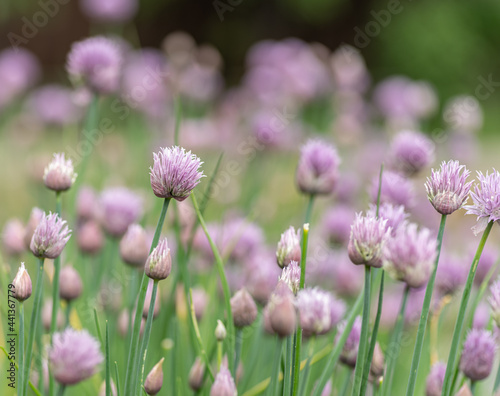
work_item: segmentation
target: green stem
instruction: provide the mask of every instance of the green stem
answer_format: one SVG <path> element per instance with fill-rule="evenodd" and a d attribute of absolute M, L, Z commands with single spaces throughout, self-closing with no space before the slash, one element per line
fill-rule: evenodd
<path fill-rule="evenodd" d="M 93 150 L 94 143 L 89 140 L 88 136 L 93 130 L 97 129 L 98 117 L 98 102 L 99 98 L 97 94 L 93 94 L 90 104 L 88 108 L 84 124 L 83 130 L 85 137 L 82 139 L 90 146 L 91 150 L 87 153 L 83 155 L 81 166 L 77 180 L 77 183 L 81 183 L 84 181 L 84 177 L 86 173 L 88 162 Z"/>
<path fill-rule="evenodd" d="M 241 328 L 237 328 L 236 331 L 235 355 L 235 359 L 233 368 L 233 372 L 236 373 L 240 359 L 243 340 L 243 329 Z"/>
<path fill-rule="evenodd" d="M 352 390 L 352 396 L 360 395 L 364 364 L 365 364 L 365 357 L 367 353 L 369 332 L 370 309 L 371 289 L 371 266 L 365 266 L 365 275 L 364 298 L 360 339 L 354 374 L 354 382 Z"/>
<path fill-rule="evenodd" d="M 28 340 L 26 348 L 26 360 L 25 364 L 23 368 L 23 378 L 27 380 L 23 382 L 24 389 L 20 389 L 23 396 L 27 395 L 27 387 L 29 375 L 29 370 L 31 365 L 33 346 L 35 335 L 39 321 L 40 304 L 42 295 L 43 283 L 44 262 L 44 258 L 39 258 L 39 262 L 34 297 L 33 311 L 32 312 L 30 326 L 30 331 L 28 335 Z M 38 374 L 43 377 L 43 372 Z"/>
<path fill-rule="evenodd" d="M 144 273 L 143 275 L 139 292 L 137 307 L 135 314 L 131 340 L 129 348 L 124 393 L 126 395 L 133 394 L 134 384 L 136 377 L 136 362 L 139 345 L 139 337 L 142 318 L 142 313 L 149 279 Z M 167 197 L 164 201 L 161 213 L 157 225 L 151 246 L 150 253 L 157 245 L 160 237 L 170 200 Z"/>
<path fill-rule="evenodd" d="M 105 365 L 106 363 L 105 380 L 105 385 L 106 389 L 105 390 L 106 396 L 111 396 L 111 382 L 110 361 L 110 355 L 109 334 L 109 330 L 108 321 L 106 321 L 105 337 L 106 339 L 105 352 L 106 356 L 105 358 L 106 360 Z"/>
<path fill-rule="evenodd" d="M 67 301 L 66 309 L 65 314 L 65 327 L 68 327 L 70 324 L 71 306 L 71 301 Z"/>
<path fill-rule="evenodd" d="M 442 396 L 448 396 L 451 392 L 451 382 L 456 361 L 456 358 L 459 347 L 459 342 L 464 322 L 465 314 L 471 291 L 473 282 L 479 261 L 487 239 L 493 226 L 494 222 L 490 221 L 485 229 L 479 244 L 471 266 L 463 293 L 458 315 L 454 330 L 450 352 L 448 359 L 444 382 L 443 385 Z"/>
<path fill-rule="evenodd" d="M 312 212 L 314 201 L 315 196 L 316 195 L 313 194 L 309 195 L 308 203 L 306 208 L 305 221 L 306 224 L 309 224 L 311 220 Z"/>
<path fill-rule="evenodd" d="M 496 376 L 493 389 L 493 394 L 495 394 L 499 388 L 500 386 L 500 365 L 499 365 Z"/>
<path fill-rule="evenodd" d="M 292 382 L 293 383 L 292 390 L 292 395 L 295 396 L 298 394 L 298 389 L 300 373 L 301 341 L 302 343 L 302 329 L 299 322 L 297 326 L 296 335 L 296 344 L 294 345 L 293 356 L 294 364 Z M 309 229 L 309 223 L 304 223 L 303 228 L 301 246 L 301 260 L 300 265 L 301 269 L 299 290 L 303 289 L 305 284 L 306 260 L 307 256 L 307 252 Z M 310 198 L 306 216 L 306 221 L 310 218 L 314 195 L 311 195 Z"/>
<path fill-rule="evenodd" d="M 21 393 L 24 388 L 23 382 L 24 380 L 23 376 L 24 360 L 24 335 L 25 337 L 24 330 L 24 304 L 21 300 L 19 303 L 19 366 L 22 370 L 19 370 L 19 384 L 18 386 L 21 391 Z"/>
<path fill-rule="evenodd" d="M 413 396 L 415 389 L 418 370 L 426 329 L 429 314 L 433 291 L 440 255 L 447 215 L 442 214 L 437 239 L 437 253 L 433 271 L 427 285 L 421 314 L 417 334 L 415 346 L 412 361 L 410 375 L 407 387 L 406 396 Z"/>
<path fill-rule="evenodd" d="M 59 390 L 57 394 L 59 396 L 63 396 L 65 392 L 66 386 L 66 385 L 61 384 L 59 388 Z"/>
<path fill-rule="evenodd" d="M 223 351 L 223 342 L 221 341 L 217 341 L 217 372 L 218 370 L 219 372 L 222 361 Z"/>
<path fill-rule="evenodd" d="M 282 350 L 282 346 L 283 340 L 279 337 L 277 337 L 276 348 L 273 363 L 271 375 L 271 381 L 267 391 L 267 395 L 271 396 L 275 396 L 279 394 L 279 382 L 280 366 Z"/>
<path fill-rule="evenodd" d="M 285 364 L 284 377 L 283 396 L 288 396 L 290 393 L 291 378 L 292 362 L 292 337 L 290 334 L 286 339 L 286 349 Z"/>
<path fill-rule="evenodd" d="M 120 382 L 119 371 L 117 361 L 114 362 L 115 370 L 115 374 L 116 392 L 116 396 L 121 396 Z"/>
<path fill-rule="evenodd" d="M 308 388 L 310 370 L 311 362 L 314 350 L 315 339 L 313 336 L 309 341 L 309 348 L 308 359 L 307 359 L 301 384 L 300 383 L 300 388 L 299 395 L 301 396 L 306 396 L 307 386 Z"/>
<path fill-rule="evenodd" d="M 382 395 L 386 396 L 391 394 L 392 384 L 398 356 L 399 356 L 402 333 L 407 302 L 410 288 L 406 285 L 404 292 L 400 309 L 392 337 L 387 349 L 387 358 L 388 356 L 387 368 L 382 388 Z"/>
<path fill-rule="evenodd" d="M 347 393 L 348 388 L 351 381 L 351 370 L 352 369 L 348 368 L 348 372 L 344 380 L 339 396 L 345 396 Z"/>
<path fill-rule="evenodd" d="M 475 393 L 477 381 L 475 381 L 471 380 L 471 388 L 470 386 L 471 394 L 474 396 L 475 394 Z"/>

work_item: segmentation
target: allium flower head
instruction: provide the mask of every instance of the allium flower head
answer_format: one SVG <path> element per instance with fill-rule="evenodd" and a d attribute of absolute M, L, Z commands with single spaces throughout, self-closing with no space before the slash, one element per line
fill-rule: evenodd
<path fill-rule="evenodd" d="M 249 326 L 254 322 L 256 318 L 258 313 L 258 309 L 253 299 L 246 289 L 242 288 L 232 297 L 230 301 L 234 324 L 236 327 L 241 328 Z"/>
<path fill-rule="evenodd" d="M 420 288 L 426 284 L 433 270 L 436 256 L 437 241 L 433 238 L 430 229 L 423 228 L 419 231 L 416 224 L 411 223 L 400 227 L 392 238 L 389 238 L 384 247 L 383 262 L 384 268 L 396 279 L 405 282 L 409 287 Z"/>
<path fill-rule="evenodd" d="M 77 104 L 73 97 L 73 92 L 67 87 L 55 85 L 47 85 L 39 88 L 31 94 L 28 104 L 30 110 L 34 112 L 39 120 L 48 125 L 63 126 L 77 122 L 80 118 L 82 114 L 82 110 Z"/>
<path fill-rule="evenodd" d="M 317 288 L 308 288 L 300 291 L 297 296 L 297 305 L 299 312 L 300 323 L 305 336 L 319 335 L 328 333 L 331 329 L 339 323 L 345 312 L 345 305 L 342 301 L 338 300 L 330 293 Z"/>
<path fill-rule="evenodd" d="M 397 134 L 393 141 L 391 146 L 392 166 L 397 170 L 408 176 L 411 176 L 419 172 L 424 168 L 432 163 L 434 159 L 434 155 L 435 145 L 430 139 L 420 132 L 410 131 L 406 130 Z"/>
<path fill-rule="evenodd" d="M 300 157 L 296 173 L 296 182 L 301 192 L 308 194 L 332 194 L 339 176 L 338 169 L 340 163 L 340 159 L 334 146 L 320 140 L 309 140 L 301 149 Z"/>
<path fill-rule="evenodd" d="M 109 94 L 115 92 L 119 87 L 122 63 L 122 49 L 118 43 L 111 39 L 101 36 L 97 36 L 88 38 L 73 44 L 67 58 L 67 63 L 66 67 L 71 79 L 77 82 L 82 82 L 92 90 L 102 94 Z"/>
<path fill-rule="evenodd" d="M 203 383 L 205 371 L 205 365 L 203 361 L 200 357 L 197 357 L 190 370 L 188 377 L 188 382 L 190 387 L 194 392 L 199 391 L 203 387 Z"/>
<path fill-rule="evenodd" d="M 413 205 L 414 195 L 413 186 L 411 181 L 398 173 L 390 171 L 384 171 L 382 178 L 382 183 L 380 201 L 382 203 L 387 202 L 396 205 L 402 205 L 408 208 Z M 377 176 L 373 181 L 371 187 L 370 194 L 372 202 L 375 203 L 377 200 L 379 185 L 379 177 Z"/>
<path fill-rule="evenodd" d="M 326 237 L 331 244 L 335 246 L 346 246 L 349 240 L 351 226 L 355 217 L 355 213 L 352 208 L 344 205 L 338 205 L 328 210 L 324 216 L 323 224 L 323 228 L 326 234 Z"/>
<path fill-rule="evenodd" d="M 294 226 L 289 226 L 291 227 L 282 234 L 277 246 L 276 255 L 278 265 L 282 268 L 288 266 L 291 261 L 300 261 L 301 255 L 300 238 L 300 230 L 295 231 Z"/>
<path fill-rule="evenodd" d="M 396 205 L 386 202 L 380 204 L 379 211 L 379 217 L 383 219 L 387 220 L 386 227 L 391 229 L 393 235 L 398 227 L 404 223 L 409 216 L 409 214 L 405 211 L 405 207 L 402 205 Z M 370 204 L 369 207 L 370 208 L 367 212 L 367 216 L 376 217 L 376 204 Z"/>
<path fill-rule="evenodd" d="M 495 321 L 496 325 L 500 328 L 500 279 L 499 279 L 492 284 L 490 288 L 490 295 L 488 299 L 488 301 L 491 307 L 492 315 L 492 316 Z"/>
<path fill-rule="evenodd" d="M 142 214 L 143 210 L 142 203 L 142 199 L 136 193 L 126 188 L 116 187 L 106 189 L 102 192 L 99 201 L 99 211 L 98 216 L 105 231 L 113 237 L 120 237 L 125 234 L 129 226 L 138 220 Z"/>
<path fill-rule="evenodd" d="M 382 219 L 369 216 L 363 216 L 362 213 L 358 213 L 354 222 L 351 227 L 351 233 L 348 246 L 348 251 L 349 257 L 354 264 L 361 265 L 367 265 L 379 268 L 382 266 L 382 254 L 384 245 L 389 237 L 391 230 L 386 227 L 387 220 Z"/>
<path fill-rule="evenodd" d="M 60 274 L 60 287 L 59 294 L 62 300 L 71 301 L 77 298 L 81 295 L 83 288 L 83 284 L 81 278 L 79 274 L 73 267 L 68 265 L 62 268 Z"/>
<path fill-rule="evenodd" d="M 101 22 L 118 23 L 125 22 L 133 18 L 137 11 L 138 7 L 138 0 L 80 0 L 80 8 L 86 16 L 94 20 Z"/>
<path fill-rule="evenodd" d="M 136 267 L 142 267 L 148 258 L 150 246 L 149 239 L 145 230 L 138 224 L 133 224 L 128 227 L 127 231 L 120 241 L 120 256 L 125 263 Z"/>
<path fill-rule="evenodd" d="M 148 395 L 155 395 L 161 390 L 163 383 L 163 371 L 162 366 L 165 358 L 161 358 L 161 359 L 151 370 L 146 379 L 144 383 L 144 389 Z"/>
<path fill-rule="evenodd" d="M 69 327 L 61 333 L 55 333 L 53 337 L 53 344 L 48 353 L 49 363 L 51 372 L 59 383 L 63 385 L 72 385 L 80 382 L 92 376 L 96 371 L 98 365 L 104 360 L 100 350 L 99 342 L 85 330 L 78 331 Z"/>
<path fill-rule="evenodd" d="M 97 195 L 94 189 L 87 186 L 79 188 L 78 192 L 76 206 L 78 220 L 87 220 L 95 218 L 96 212 L 96 208 L 98 205 L 98 200 Z"/>
<path fill-rule="evenodd" d="M 279 280 L 285 282 L 289 287 L 291 291 L 296 295 L 300 287 L 300 283 L 301 269 L 299 263 L 296 261 L 291 261 L 287 267 L 283 268 L 282 273 Z"/>
<path fill-rule="evenodd" d="M 11 219 L 6 222 L 2 232 L 2 243 L 5 253 L 9 255 L 17 255 L 22 253 L 25 249 L 24 237 L 25 235 L 25 227 L 22 222 L 18 219 Z"/>
<path fill-rule="evenodd" d="M 145 266 L 145 271 L 146 275 L 152 279 L 158 280 L 162 280 L 167 278 L 171 271 L 172 261 L 169 247 L 168 246 L 167 238 L 163 238 L 153 250 L 147 259 Z"/>
<path fill-rule="evenodd" d="M 426 381 L 426 396 L 441 396 L 443 384 L 445 376 L 446 368 L 446 364 L 442 362 L 437 362 L 432 366 L 429 374 Z"/>
<path fill-rule="evenodd" d="M 161 198 L 173 198 L 179 201 L 185 200 L 199 183 L 201 178 L 204 177 L 203 172 L 198 171 L 202 163 L 198 157 L 190 151 L 186 152 L 184 148 L 175 146 L 168 148 L 163 148 L 157 153 L 153 153 L 154 161 L 153 167 L 150 167 L 150 175 L 151 185 L 155 195 Z"/>
<path fill-rule="evenodd" d="M 292 334 L 295 330 L 297 321 L 297 315 L 294 303 L 294 296 L 287 284 L 282 281 L 279 281 L 274 292 L 271 297 L 266 309 L 270 327 L 276 334 L 282 338 Z"/>
<path fill-rule="evenodd" d="M 445 253 L 447 252 L 442 252 L 440 257 L 439 264 L 437 271 L 436 282 L 436 290 L 440 292 L 443 295 L 451 295 L 465 285 L 466 280 L 469 269 L 469 261 L 465 262 L 464 259 L 457 256 L 451 256 Z"/>
<path fill-rule="evenodd" d="M 450 161 L 447 163 L 443 161 L 439 170 L 432 169 L 431 177 L 428 177 L 425 186 L 429 200 L 436 210 L 441 214 L 448 215 L 461 208 L 466 203 L 471 188 L 472 182 L 465 181 L 471 173 L 464 165 L 460 165 L 458 161 Z"/>
<path fill-rule="evenodd" d="M 94 255 L 100 252 L 104 244 L 104 236 L 100 226 L 95 220 L 90 220 L 85 222 L 78 228 L 77 233 L 77 243 L 80 250 L 85 254 Z"/>
<path fill-rule="evenodd" d="M 340 361 L 345 364 L 351 367 L 355 367 L 358 351 L 361 333 L 361 317 L 357 316 L 355 320 L 342 350 L 340 357 Z M 339 324 L 337 334 L 336 343 L 344 331 L 346 324 L 345 320 Z"/>
<path fill-rule="evenodd" d="M 55 213 L 50 213 L 46 216 L 44 212 L 43 217 L 35 230 L 30 244 L 30 248 L 32 252 L 36 257 L 53 259 L 59 256 L 67 243 L 71 236 L 71 232 L 67 226 L 67 222 L 63 220 Z"/>
<path fill-rule="evenodd" d="M 24 262 L 22 262 L 20 267 L 12 283 L 14 286 L 13 293 L 14 291 L 14 297 L 20 302 L 24 301 L 30 297 L 32 293 L 32 283 L 29 275 L 25 267 Z"/>
<path fill-rule="evenodd" d="M 473 205 L 466 205 L 463 207 L 467 210 L 466 214 L 472 214 L 477 216 L 478 220 L 478 224 L 472 228 L 475 235 L 476 235 L 482 232 L 490 221 L 496 221 L 500 219 L 500 173 L 494 169 L 492 173 L 486 173 L 486 175 L 479 171 L 477 173 L 479 183 L 470 194 L 474 203 Z"/>
<path fill-rule="evenodd" d="M 54 191 L 66 191 L 72 186 L 76 179 L 77 175 L 74 171 L 73 163 L 71 159 L 66 159 L 64 153 L 55 153 L 53 156 L 53 160 L 48 164 L 44 171 L 43 179 L 46 187 Z"/>
<path fill-rule="evenodd" d="M 220 370 L 216 377 L 214 382 L 212 385 L 210 392 L 210 396 L 237 396 L 237 389 L 234 380 L 231 375 L 230 371 L 222 364 Z"/>
<path fill-rule="evenodd" d="M 25 245 L 27 249 L 29 249 L 34 232 L 41 220 L 44 216 L 44 212 L 38 207 L 34 207 L 31 211 L 29 219 L 25 229 L 24 240 Z"/>
<path fill-rule="evenodd" d="M 494 339 L 492 333 L 486 330 L 472 329 L 468 334 L 464 343 L 460 364 L 460 368 L 464 374 L 467 377 L 474 381 L 485 379 L 491 372 L 494 361 L 496 349 L 496 344 Z"/>

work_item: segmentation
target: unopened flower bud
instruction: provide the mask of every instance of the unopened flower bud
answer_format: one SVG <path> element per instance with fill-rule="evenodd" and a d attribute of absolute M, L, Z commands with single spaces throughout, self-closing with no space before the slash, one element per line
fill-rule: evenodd
<path fill-rule="evenodd" d="M 473 395 L 470 389 L 467 385 L 468 384 L 464 384 L 460 389 L 456 395 L 457 396 L 473 396 Z"/>
<path fill-rule="evenodd" d="M 138 224 L 133 224 L 128 227 L 127 231 L 120 241 L 120 255 L 124 262 L 135 267 L 142 267 L 145 263 L 148 257 L 149 251 L 149 243 L 146 231 Z"/>
<path fill-rule="evenodd" d="M 89 220 L 82 224 L 78 230 L 77 239 L 77 243 L 79 248 L 82 252 L 90 255 L 94 255 L 100 252 L 104 244 L 104 236 L 100 226 L 95 220 Z"/>
<path fill-rule="evenodd" d="M 20 267 L 12 283 L 14 286 L 13 293 L 14 291 L 14 296 L 18 301 L 23 302 L 31 296 L 32 292 L 32 283 L 29 275 L 25 267 L 24 262 L 22 262 Z"/>
<path fill-rule="evenodd" d="M 25 228 L 22 222 L 18 219 L 10 219 L 5 225 L 2 234 L 2 242 L 3 248 L 6 254 L 12 256 L 18 255 L 24 252 L 25 248 L 24 239 L 25 232 Z"/>
<path fill-rule="evenodd" d="M 163 383 L 163 374 L 162 365 L 164 361 L 163 357 L 152 369 L 146 378 L 144 385 L 145 392 L 149 395 L 155 395 L 161 390 Z"/>
<path fill-rule="evenodd" d="M 294 299 L 293 293 L 290 290 L 287 285 L 285 285 L 280 281 L 277 288 L 280 291 L 273 294 L 269 303 L 269 320 L 271 327 L 278 336 L 283 338 L 294 333 L 297 323 L 297 315 L 293 299 Z"/>
<path fill-rule="evenodd" d="M 59 292 L 61 299 L 68 301 L 72 301 L 80 296 L 82 292 L 83 286 L 81 278 L 78 272 L 71 266 L 64 266 L 61 271 L 59 280 L 60 284 L 60 290 Z"/>
<path fill-rule="evenodd" d="M 203 384 L 203 380 L 205 369 L 205 365 L 201 359 L 197 357 L 190 371 L 188 380 L 190 388 L 194 391 L 198 391 L 202 388 Z"/>
<path fill-rule="evenodd" d="M 106 381 L 103 381 L 100 387 L 99 392 L 99 396 L 106 396 Z M 110 386 L 111 384 L 111 393 L 110 391 L 111 396 L 116 396 L 117 394 L 117 390 L 113 380 L 111 378 Z"/>
<path fill-rule="evenodd" d="M 235 383 L 229 371 L 226 366 L 221 366 L 220 370 L 216 377 L 214 382 L 211 388 L 210 396 L 237 396 L 237 391 Z"/>
<path fill-rule="evenodd" d="M 215 336 L 217 340 L 217 341 L 222 342 L 226 338 L 227 334 L 226 328 L 221 320 L 217 320 L 217 325 L 215 331 Z"/>
<path fill-rule="evenodd" d="M 46 331 L 49 331 L 51 326 L 52 310 L 52 306 L 53 304 L 52 299 L 48 299 L 48 300 L 44 302 L 44 304 L 42 308 L 41 317 L 43 326 Z M 61 328 L 64 324 L 64 319 L 62 314 L 60 310 L 58 309 L 56 322 L 56 326 L 57 328 Z"/>
<path fill-rule="evenodd" d="M 155 249 L 151 253 L 147 259 L 145 266 L 145 271 L 146 275 L 152 279 L 158 280 L 162 280 L 167 278 L 171 271 L 172 263 L 171 259 L 170 250 L 168 247 L 167 238 L 165 238 L 160 241 Z"/>
<path fill-rule="evenodd" d="M 257 307 L 253 299 L 246 289 L 243 288 L 236 293 L 231 299 L 231 308 L 233 315 L 233 320 L 236 327 L 240 328 L 244 327 L 249 326 L 255 321 L 258 312 Z"/>
<path fill-rule="evenodd" d="M 376 342 L 374 350 L 370 369 L 370 373 L 373 378 L 375 381 L 382 376 L 383 376 L 384 372 L 384 368 L 385 362 L 384 355 L 381 348 L 379 343 L 377 342 Z"/>
<path fill-rule="evenodd" d="M 276 255 L 278 265 L 282 268 L 288 266 L 291 261 L 299 262 L 301 258 L 300 235 L 300 230 L 296 232 L 293 226 L 292 226 L 282 234 L 277 246 Z"/>
<path fill-rule="evenodd" d="M 64 153 L 55 153 L 53 159 L 45 169 L 43 178 L 45 186 L 50 189 L 58 192 L 68 190 L 72 186 L 76 179 L 77 175 L 74 171 L 73 163 L 71 159 L 66 159 Z"/>
<path fill-rule="evenodd" d="M 441 396 L 443 384 L 445 376 L 446 368 L 446 364 L 442 362 L 436 362 L 431 368 L 430 372 L 426 380 L 426 396 Z"/>

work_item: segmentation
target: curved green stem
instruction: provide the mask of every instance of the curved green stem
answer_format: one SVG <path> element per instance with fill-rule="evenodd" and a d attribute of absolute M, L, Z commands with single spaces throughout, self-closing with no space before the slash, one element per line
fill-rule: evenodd
<path fill-rule="evenodd" d="M 406 396 L 413 396 L 415 388 L 419 365 L 426 329 L 430 308 L 435 280 L 439 261 L 447 215 L 442 215 L 437 240 L 437 253 L 433 271 L 427 285 L 421 314 L 417 334 L 412 361 L 409 381 L 407 387 Z"/>
<path fill-rule="evenodd" d="M 459 341 L 460 339 L 465 317 L 465 313 L 469 300 L 473 282 L 479 261 L 487 239 L 493 226 L 494 222 L 490 221 L 484 231 L 472 263 L 470 269 L 464 290 L 462 296 L 461 304 L 459 309 L 459 313 L 456 321 L 448 360 L 442 392 L 442 396 L 450 395 L 452 390 L 451 387 L 453 372 L 456 362 L 456 358 L 459 348 Z"/>

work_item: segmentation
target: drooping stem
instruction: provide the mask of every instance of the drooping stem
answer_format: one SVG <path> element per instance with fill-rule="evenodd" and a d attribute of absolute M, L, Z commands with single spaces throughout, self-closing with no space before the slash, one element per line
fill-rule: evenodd
<path fill-rule="evenodd" d="M 382 395 L 387 396 L 391 394 L 391 390 L 397 359 L 399 355 L 401 345 L 401 340 L 407 301 L 410 289 L 406 285 L 403 295 L 401 306 L 393 333 L 386 353 L 388 359 L 386 372 L 382 388 Z"/>
<path fill-rule="evenodd" d="M 143 275 L 139 292 L 137 307 L 135 314 L 131 340 L 129 347 L 128 359 L 127 366 L 125 383 L 124 394 L 133 394 L 132 389 L 136 389 L 133 386 L 137 376 L 135 375 L 137 368 L 136 362 L 139 346 L 139 338 L 143 307 L 147 291 L 148 282 L 149 278 L 144 274 Z M 160 237 L 170 200 L 167 197 L 164 201 L 161 213 L 157 225 L 151 246 L 150 253 L 157 245 Z"/>
<path fill-rule="evenodd" d="M 365 274 L 364 297 L 361 331 L 358 352 L 354 374 L 354 382 L 352 390 L 352 396 L 360 395 L 361 389 L 361 385 L 365 360 L 368 350 L 369 327 L 370 313 L 371 285 L 371 266 L 365 266 Z"/>
<path fill-rule="evenodd" d="M 440 255 L 447 215 L 442 215 L 437 240 L 437 252 L 433 271 L 427 285 L 417 333 L 411 368 L 410 375 L 407 387 L 406 396 L 413 396 L 415 388 L 421 354 L 423 346 L 430 307 L 433 291 Z"/>
<path fill-rule="evenodd" d="M 43 283 L 44 262 L 44 258 L 39 258 L 39 262 L 36 283 L 34 297 L 34 301 L 30 324 L 30 331 L 28 335 L 28 339 L 26 347 L 26 356 L 25 363 L 23 368 L 23 380 L 24 378 L 23 385 L 24 389 L 21 390 L 22 395 L 25 396 L 27 393 L 27 388 L 29 376 L 29 371 L 31 364 L 34 340 L 39 320 L 40 304 L 42 295 Z M 41 372 L 40 374 L 42 377 L 43 375 Z"/>
<path fill-rule="evenodd" d="M 269 396 L 275 396 L 279 394 L 278 389 L 279 391 L 279 383 L 280 365 L 282 349 L 282 338 L 277 337 L 275 354 L 273 361 L 270 386 L 268 387 L 267 394 Z"/>
<path fill-rule="evenodd" d="M 456 358 L 459 347 L 459 343 L 464 322 L 465 317 L 465 313 L 469 300 L 473 282 L 479 261 L 487 239 L 493 226 L 494 222 L 490 221 L 485 229 L 479 244 L 471 266 L 463 293 L 458 316 L 455 325 L 451 346 L 450 353 L 448 359 L 445 377 L 443 385 L 442 396 L 448 396 L 451 392 L 451 386 L 454 367 L 455 369 Z"/>
<path fill-rule="evenodd" d="M 235 355 L 235 359 L 233 368 L 233 372 L 236 373 L 240 359 L 243 340 L 243 329 L 241 328 L 237 328 L 236 331 Z"/>

